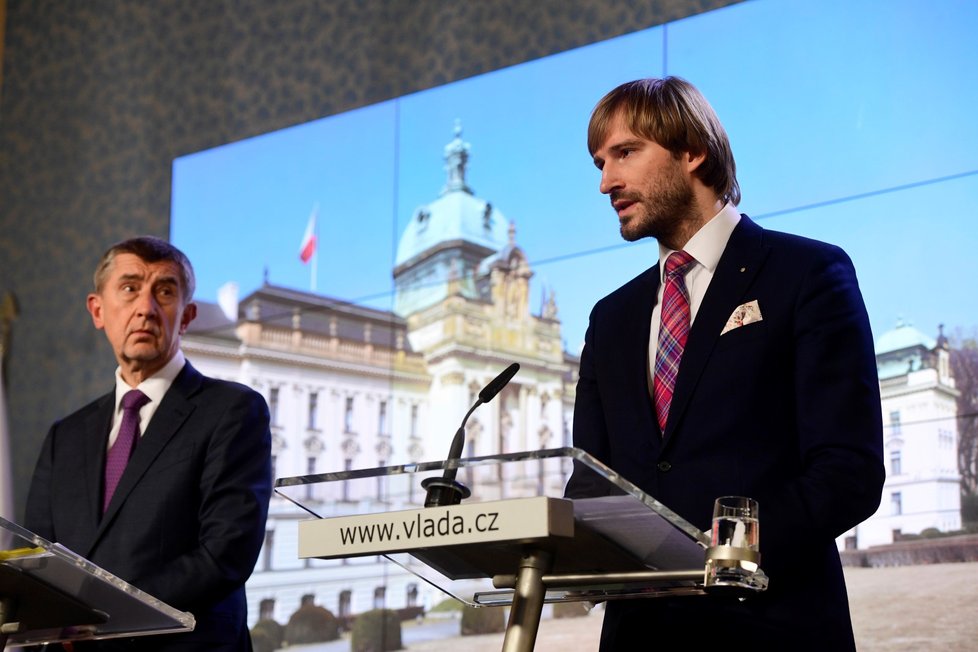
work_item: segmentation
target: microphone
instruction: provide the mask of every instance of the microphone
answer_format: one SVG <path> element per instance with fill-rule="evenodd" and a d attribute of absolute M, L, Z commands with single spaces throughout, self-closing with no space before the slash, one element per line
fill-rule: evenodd
<path fill-rule="evenodd" d="M 512 363 L 479 392 L 478 399 L 465 415 L 452 441 L 448 457 L 446 459 L 446 467 L 442 476 L 426 478 L 421 484 L 427 491 L 425 507 L 456 505 L 471 495 L 470 489 L 456 480 L 457 466 L 451 466 L 451 462 L 456 462 L 460 459 L 465 437 L 465 425 L 469 417 L 479 406 L 492 400 L 514 376 L 520 368 L 519 363 Z"/>

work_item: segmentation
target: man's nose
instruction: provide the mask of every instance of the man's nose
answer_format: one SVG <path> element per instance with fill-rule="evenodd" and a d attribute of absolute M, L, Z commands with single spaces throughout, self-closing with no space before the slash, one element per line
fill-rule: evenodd
<path fill-rule="evenodd" d="M 620 181 L 618 175 L 616 174 L 612 165 L 606 164 L 601 171 L 601 179 L 599 187 L 600 193 L 607 194 L 620 187 Z"/>
<path fill-rule="evenodd" d="M 154 294 L 151 290 L 145 290 L 140 292 L 136 304 L 137 312 L 141 315 L 151 317 L 157 315 L 159 307 Z"/>

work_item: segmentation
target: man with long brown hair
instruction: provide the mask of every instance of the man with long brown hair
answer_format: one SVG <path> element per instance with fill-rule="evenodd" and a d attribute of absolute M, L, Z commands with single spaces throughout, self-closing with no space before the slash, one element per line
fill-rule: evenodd
<path fill-rule="evenodd" d="M 601 175 L 600 191 L 609 197 L 624 239 L 656 238 L 659 259 L 648 269 L 597 303 L 592 312 L 581 359 L 574 418 L 574 441 L 700 529 L 709 529 L 714 499 L 726 495 L 750 496 L 760 502 L 760 559 L 770 582 L 768 590 L 742 602 L 709 596 L 609 602 L 602 634 L 602 650 L 648 650 L 654 641 L 675 640 L 692 649 L 854 650 L 854 642 L 836 537 L 874 513 L 879 504 L 883 481 L 881 409 L 872 335 L 852 263 L 839 247 L 764 229 L 736 210 L 741 194 L 728 137 L 708 101 L 686 80 L 671 78 L 634 80 L 611 91 L 596 106 L 589 126 L 587 147 Z M 584 497 L 597 491 L 584 473 L 574 473 L 567 495 Z"/>

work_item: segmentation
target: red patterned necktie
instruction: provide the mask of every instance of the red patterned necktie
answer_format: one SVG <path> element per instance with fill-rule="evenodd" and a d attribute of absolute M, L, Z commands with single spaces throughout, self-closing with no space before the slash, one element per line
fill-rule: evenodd
<path fill-rule="evenodd" d="M 131 455 L 139 436 L 139 409 L 151 400 L 139 390 L 133 389 L 125 394 L 121 402 L 123 413 L 120 428 L 116 440 L 107 453 L 105 469 L 103 502 L 102 511 L 105 512 Z"/>
<path fill-rule="evenodd" d="M 684 277 L 689 268 L 697 261 L 685 251 L 678 251 L 669 255 L 665 264 L 665 279 L 662 302 L 661 318 L 654 369 L 653 391 L 658 423 L 662 432 L 664 433 L 679 367 L 690 326 L 690 309 L 688 292 L 685 284 Z"/>

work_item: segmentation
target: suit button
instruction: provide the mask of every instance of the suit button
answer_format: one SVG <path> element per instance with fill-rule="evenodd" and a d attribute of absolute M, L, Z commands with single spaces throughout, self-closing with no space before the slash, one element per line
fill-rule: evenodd
<path fill-rule="evenodd" d="M 662 461 L 657 464 L 658 470 L 662 472 L 667 472 L 671 470 L 672 466 L 670 462 L 666 461 Z"/>

